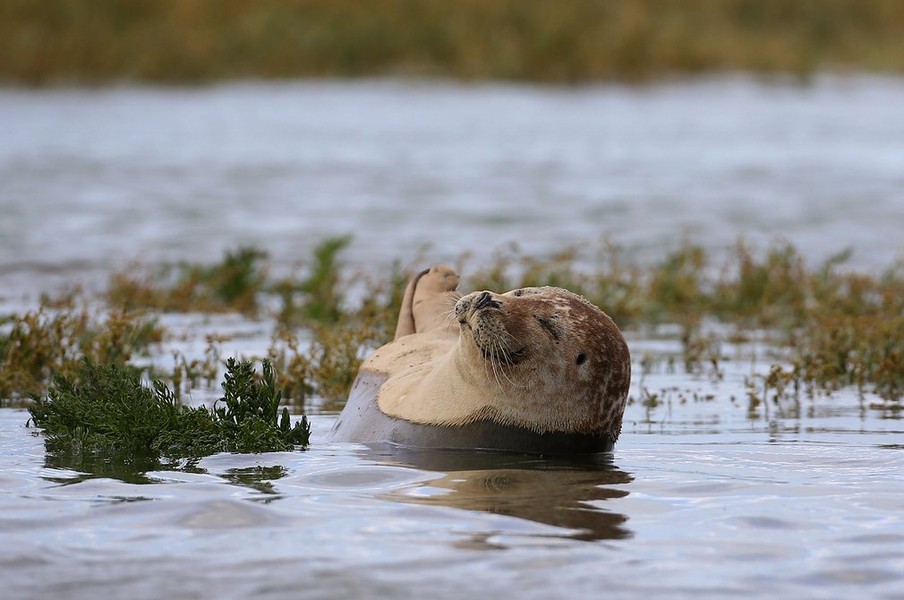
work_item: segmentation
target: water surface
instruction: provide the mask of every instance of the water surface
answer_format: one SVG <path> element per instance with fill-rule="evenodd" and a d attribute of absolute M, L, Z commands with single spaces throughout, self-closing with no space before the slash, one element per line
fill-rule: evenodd
<path fill-rule="evenodd" d="M 268 249 L 277 265 L 291 266 L 327 235 L 353 234 L 350 263 L 385 266 L 394 260 L 411 260 L 427 245 L 425 260 L 452 260 L 467 251 L 483 258 L 512 240 L 540 255 L 573 244 L 590 244 L 604 237 L 654 259 L 686 236 L 711 248 L 724 248 L 742 237 L 754 243 L 790 239 L 814 262 L 851 247 L 856 265 L 882 268 L 904 251 L 904 82 L 898 79 L 822 77 L 805 86 L 727 78 L 641 87 L 595 86 L 572 88 L 381 81 L 219 85 L 205 88 L 118 88 L 28 91 L 0 90 L 0 295 L 44 288 L 74 275 L 102 279 L 129 261 L 213 261 L 240 243 Z"/>
<path fill-rule="evenodd" d="M 726 596 L 835 598 L 853 593 L 857 598 L 895 598 L 904 587 L 904 450 L 901 421 L 854 415 L 839 400 L 810 418 L 752 419 L 721 401 L 649 413 L 638 404 L 629 409 L 625 431 L 613 455 L 591 460 L 571 461 L 499 454 L 405 452 L 326 443 L 323 438 L 334 417 L 314 417 L 315 439 L 309 452 L 217 456 L 202 459 L 190 472 L 150 471 L 142 483 L 82 476 L 45 458 L 41 438 L 24 428 L 25 412 L 2 409 L 0 552 L 5 597 L 224 597 L 387 598 L 428 594 L 441 599 L 499 594 L 538 598 L 606 595 L 618 598 Z"/>
<path fill-rule="evenodd" d="M 385 268 L 395 259 L 449 260 L 471 251 L 476 265 L 507 241 L 539 255 L 572 243 L 587 245 L 607 236 L 642 257 L 657 258 L 685 236 L 719 251 L 742 236 L 756 243 L 787 238 L 813 263 L 851 246 L 856 268 L 884 268 L 904 249 L 904 82 L 852 76 L 816 79 L 812 85 L 762 84 L 737 78 L 638 87 L 561 88 L 384 81 L 222 85 L 197 89 L 0 90 L 0 300 L 5 308 L 33 304 L 38 293 L 79 282 L 97 285 L 128 262 L 215 261 L 226 248 L 249 243 L 269 250 L 276 269 L 288 269 L 326 235 L 354 234 L 346 259 L 353 265 Z M 212 456 L 176 470 L 126 472 L 114 465 L 79 465 L 45 453 L 41 434 L 25 427 L 26 411 L 0 408 L 0 583 L 4 598 L 213 598 L 710 597 L 900 598 L 904 590 L 904 427 L 900 413 L 869 394 L 847 389 L 831 396 L 750 405 L 746 382 L 767 369 L 766 352 L 725 348 L 721 375 L 660 368 L 642 375 L 640 358 L 678 352 L 677 341 L 633 337 L 628 341 L 635 359 L 634 383 L 623 434 L 613 454 L 575 462 L 505 454 L 408 452 L 325 441 L 336 414 L 313 404 L 313 445 L 307 452 Z M 159 350 L 161 361 L 173 346 L 190 358 L 203 355 L 205 333 L 229 332 L 223 355 L 262 355 L 269 343 L 270 323 L 169 314 L 162 324 L 185 335 Z M 216 391 L 193 389 L 193 400 L 214 399 Z"/>

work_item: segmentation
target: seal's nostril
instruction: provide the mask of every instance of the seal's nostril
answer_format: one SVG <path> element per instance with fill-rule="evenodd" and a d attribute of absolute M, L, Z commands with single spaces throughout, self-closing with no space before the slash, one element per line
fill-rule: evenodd
<path fill-rule="evenodd" d="M 474 308 L 479 310 L 487 306 L 492 304 L 491 294 L 485 290 L 479 295 L 474 304 Z"/>

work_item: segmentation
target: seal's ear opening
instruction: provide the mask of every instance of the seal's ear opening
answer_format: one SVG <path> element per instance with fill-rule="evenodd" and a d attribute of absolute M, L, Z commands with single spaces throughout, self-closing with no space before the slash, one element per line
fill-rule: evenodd
<path fill-rule="evenodd" d="M 582 352 L 583 353 L 579 353 L 576 359 L 576 363 L 577 365 L 581 365 L 585 363 L 587 358 L 586 354 Z"/>

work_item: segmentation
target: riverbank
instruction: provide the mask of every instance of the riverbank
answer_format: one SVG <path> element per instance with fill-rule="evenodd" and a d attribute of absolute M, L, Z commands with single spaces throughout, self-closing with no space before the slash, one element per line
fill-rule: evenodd
<path fill-rule="evenodd" d="M 808 75 L 818 71 L 904 72 L 904 5 L 894 0 L 690 0 L 678 4 L 641 0 L 550 2 L 539 0 L 466 1 L 450 3 L 439 0 L 324 0 L 244 2 L 240 0 L 145 1 L 11 0 L 0 5 L 0 80 L 8 84 L 96 84 L 110 81 L 192 83 L 228 79 L 273 79 L 307 77 L 420 76 L 473 80 L 485 79 L 563 83 L 598 81 L 637 81 L 714 72 Z"/>

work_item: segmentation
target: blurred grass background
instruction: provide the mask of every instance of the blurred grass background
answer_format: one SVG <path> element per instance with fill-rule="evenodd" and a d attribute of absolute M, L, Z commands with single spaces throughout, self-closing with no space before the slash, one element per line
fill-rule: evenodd
<path fill-rule="evenodd" d="M 8 84 L 89 84 L 116 81 L 186 83 L 235 78 L 349 77 L 395 75 L 548 82 L 637 81 L 710 72 L 734 71 L 805 76 L 819 70 L 904 73 L 904 1 L 898 0 L 510 0 L 5 0 L 0 5 L 0 82 Z"/>

